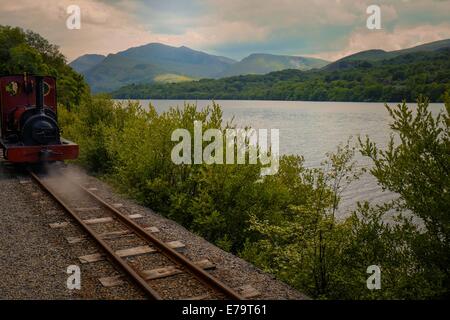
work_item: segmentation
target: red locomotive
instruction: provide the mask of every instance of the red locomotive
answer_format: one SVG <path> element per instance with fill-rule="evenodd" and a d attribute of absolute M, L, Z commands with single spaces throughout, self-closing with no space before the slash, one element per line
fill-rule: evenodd
<path fill-rule="evenodd" d="M 56 79 L 51 76 L 43 76 L 13 75 L 0 77 L 0 145 L 3 149 L 4 158 L 13 163 L 36 163 L 50 161 L 59 161 L 78 158 L 79 150 L 78 145 L 60 137 L 60 132 L 57 121 Z"/>

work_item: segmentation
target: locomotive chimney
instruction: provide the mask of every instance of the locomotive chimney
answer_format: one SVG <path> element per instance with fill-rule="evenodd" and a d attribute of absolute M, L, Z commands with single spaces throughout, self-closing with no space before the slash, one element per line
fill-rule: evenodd
<path fill-rule="evenodd" d="M 37 76 L 35 77 L 36 83 L 36 108 L 40 111 L 42 112 L 44 108 L 44 77 L 42 76 Z"/>

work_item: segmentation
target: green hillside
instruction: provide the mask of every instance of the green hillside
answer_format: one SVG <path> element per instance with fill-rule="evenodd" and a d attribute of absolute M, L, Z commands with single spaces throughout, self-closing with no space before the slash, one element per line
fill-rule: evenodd
<path fill-rule="evenodd" d="M 390 59 L 375 61 L 353 61 L 347 68 L 330 71 L 327 67 L 321 70 L 300 71 L 291 69 L 262 75 L 235 76 L 216 80 L 211 79 L 173 84 L 135 85 L 126 86 L 112 93 L 114 98 L 165 99 L 254 99 L 277 100 L 332 101 L 400 101 L 405 100 L 414 102 L 421 93 L 427 96 L 433 101 L 442 101 L 444 91 L 450 90 L 450 48 L 426 52 L 407 53 Z"/>
<path fill-rule="evenodd" d="M 87 54 L 78 58 L 70 63 L 70 66 L 75 70 L 80 73 L 86 72 L 88 70 L 92 68 L 103 61 L 106 57 L 104 55 L 92 54 Z"/>
<path fill-rule="evenodd" d="M 389 59 L 391 59 L 405 54 L 412 53 L 436 51 L 450 47 L 450 39 L 446 39 L 425 44 L 405 49 L 393 51 L 388 52 L 383 50 L 368 50 L 353 54 L 345 57 L 330 64 L 325 67 L 325 69 L 330 70 L 334 70 L 351 66 L 353 62 L 358 61 L 366 61 L 371 62 Z"/>
<path fill-rule="evenodd" d="M 187 81 L 190 81 L 197 80 L 189 77 L 173 74 L 159 74 L 153 79 L 155 82 L 166 83 L 175 83 Z"/>
<path fill-rule="evenodd" d="M 328 63 L 322 59 L 263 54 L 253 54 L 239 62 L 225 57 L 212 55 L 185 47 L 173 47 L 158 43 L 151 43 L 143 46 L 131 48 L 116 54 L 111 54 L 106 57 L 95 55 L 85 55 L 73 61 L 70 65 L 80 73 L 84 75 L 93 92 L 109 92 L 126 85 L 133 84 L 160 82 L 163 77 L 169 73 L 172 77 L 165 77 L 164 82 L 177 82 L 191 79 L 218 78 L 226 76 L 246 74 L 263 74 L 290 68 L 305 70 L 322 67 Z"/>
<path fill-rule="evenodd" d="M 141 82 L 148 83 L 152 82 L 157 75 L 167 73 L 167 71 L 158 65 L 140 63 L 136 61 L 120 55 L 108 55 L 101 63 L 95 66 L 84 73 L 86 80 L 90 85 L 93 92 L 105 92 L 110 91 L 118 87 L 118 86 Z"/>
<path fill-rule="evenodd" d="M 231 64 L 235 62 L 234 60 L 224 57 L 212 55 L 199 51 L 193 50 L 184 46 L 178 47 L 174 47 L 158 43 L 151 43 L 146 45 L 128 49 L 116 55 L 141 63 L 157 65 L 168 72 L 183 75 L 188 75 L 194 77 L 213 77 L 222 72 Z"/>
<path fill-rule="evenodd" d="M 265 54 L 253 54 L 230 66 L 227 70 L 220 74 L 221 77 L 241 75 L 252 74 L 264 74 L 275 71 L 279 71 L 287 69 L 292 69 L 307 70 L 315 68 L 320 68 L 328 64 L 329 62 L 319 59 L 294 56 L 289 56 Z"/>
<path fill-rule="evenodd" d="M 160 82 L 157 78 L 170 73 L 176 82 L 182 79 L 213 77 L 222 72 L 231 64 L 235 61 L 225 57 L 210 55 L 206 53 L 190 49 L 186 47 L 173 47 L 157 43 L 151 43 L 143 46 L 131 48 L 116 54 L 111 54 L 95 63 L 89 68 L 85 69 L 83 63 L 85 59 L 92 61 L 89 57 L 83 56 L 77 59 L 70 64 L 74 69 L 83 74 L 90 85 L 93 92 L 109 92 L 122 86 L 134 83 L 145 83 Z M 82 63 L 80 67 L 80 59 Z"/>

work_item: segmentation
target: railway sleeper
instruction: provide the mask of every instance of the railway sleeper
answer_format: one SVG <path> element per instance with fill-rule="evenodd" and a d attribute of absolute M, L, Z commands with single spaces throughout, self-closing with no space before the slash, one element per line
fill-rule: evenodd
<path fill-rule="evenodd" d="M 66 221 L 62 222 L 59 222 L 51 223 L 50 222 L 49 227 L 53 229 L 64 228 L 70 225 L 70 223 Z"/>
<path fill-rule="evenodd" d="M 98 218 L 95 218 L 83 220 L 83 222 L 89 225 L 102 223 L 106 223 L 114 221 L 114 218 L 112 217 L 102 217 Z M 142 218 L 144 217 L 140 214 L 132 214 L 127 217 L 131 219 L 137 219 Z"/>
<path fill-rule="evenodd" d="M 260 295 L 260 292 L 250 285 L 247 284 L 236 288 L 235 289 L 240 295 L 246 299 L 249 299 L 254 298 Z"/>
<path fill-rule="evenodd" d="M 115 231 L 103 233 L 98 236 L 102 239 L 110 240 L 125 237 L 134 236 L 135 234 L 133 231 L 129 230 L 118 230 L 120 231 Z M 67 242 L 70 244 L 75 244 L 86 240 L 90 237 L 84 236 L 80 236 L 82 237 L 66 237 Z M 156 233 L 160 230 L 156 227 L 146 227 L 145 230 L 152 233 Z"/>
<path fill-rule="evenodd" d="M 182 269 L 176 266 L 169 266 L 165 267 L 147 270 L 140 272 L 142 276 L 146 281 L 158 279 L 173 276 L 182 273 Z M 121 285 L 124 283 L 124 277 L 120 275 L 116 276 L 106 277 L 99 278 L 99 280 L 104 287 L 111 287 Z M 216 266 L 213 263 L 207 259 L 203 259 L 195 262 L 194 263 L 201 268 L 205 270 L 210 270 L 215 269 Z"/>
<path fill-rule="evenodd" d="M 108 223 L 114 221 L 113 217 L 102 217 L 100 218 L 96 218 L 83 220 L 84 223 L 89 225 L 103 223 Z M 62 228 L 66 227 L 70 225 L 70 223 L 66 221 L 61 222 L 49 223 L 50 228 L 54 229 L 58 228 Z M 128 216 L 128 218 L 133 219 L 138 219 L 144 217 L 140 214 L 133 214 Z"/>
<path fill-rule="evenodd" d="M 205 295 L 200 295 L 191 297 L 181 298 L 180 300 L 196 301 L 203 300 L 209 300 L 211 299 L 211 295 L 209 294 L 203 294 Z"/>
<path fill-rule="evenodd" d="M 134 234 L 134 232 L 130 230 L 118 230 L 120 231 L 115 231 L 103 233 L 99 236 L 103 239 L 112 239 L 130 235 Z M 145 227 L 144 229 L 149 232 L 154 233 L 158 233 L 159 231 L 160 230 L 156 227 L 150 226 L 152 227 Z"/>
<path fill-rule="evenodd" d="M 140 255 L 145 254 L 158 252 L 158 250 L 147 245 L 141 246 L 130 248 L 118 250 L 115 252 L 118 256 L 122 258 Z M 87 263 L 91 263 L 104 260 L 105 256 L 101 253 L 96 253 L 92 254 L 86 255 L 79 257 L 80 262 L 84 264 Z M 173 241 L 165 243 L 173 249 L 180 250 L 184 249 L 185 245 L 179 241 Z"/>
<path fill-rule="evenodd" d="M 86 212 L 100 210 L 101 208 L 97 206 L 93 206 L 95 207 L 79 207 L 75 208 L 76 211 L 81 212 Z"/>

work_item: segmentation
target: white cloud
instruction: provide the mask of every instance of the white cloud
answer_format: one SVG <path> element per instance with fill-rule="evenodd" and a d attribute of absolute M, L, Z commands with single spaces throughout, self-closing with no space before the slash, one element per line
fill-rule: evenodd
<path fill-rule="evenodd" d="M 200 22 L 192 19 L 184 19 L 184 23 L 190 22 L 194 25 L 180 34 L 153 33 L 145 24 L 139 23 L 133 12 L 140 9 L 131 2 L 122 2 L 113 6 L 101 2 L 85 0 L 77 0 L 81 10 L 81 30 L 69 30 L 64 26 L 67 18 L 66 8 L 74 1 L 63 0 L 56 3 L 52 0 L 18 0 L 1 7 L 0 16 L 1 23 L 16 26 L 39 32 L 51 42 L 60 45 L 62 52 L 67 56 L 69 61 L 85 53 L 95 53 L 106 54 L 124 50 L 130 47 L 141 45 L 151 42 L 159 42 L 176 46 L 187 45 L 197 48 L 205 48 L 226 42 L 233 42 L 237 43 L 251 39 L 263 41 L 269 32 L 264 26 L 257 26 L 244 21 L 233 21 L 217 20 L 215 16 L 204 16 Z"/>
<path fill-rule="evenodd" d="M 319 53 L 311 56 L 318 57 L 332 61 L 336 60 L 348 55 L 365 50 L 376 49 L 381 49 L 388 51 L 398 50 L 411 47 L 429 42 L 441 40 L 450 38 L 450 23 L 443 23 L 437 26 L 427 25 L 421 25 L 413 27 L 399 27 L 390 32 L 383 30 L 373 30 L 361 29 L 357 30 L 350 35 L 343 50 Z"/>
<path fill-rule="evenodd" d="M 81 30 L 70 30 L 66 28 L 66 20 L 68 16 L 66 12 L 67 7 L 75 2 L 68 0 L 62 0 L 57 2 L 52 0 L 15 0 L 2 5 L 0 12 L 0 20 L 2 24 L 17 26 L 38 32 L 51 42 L 60 45 L 62 51 L 70 60 L 86 52 L 108 53 L 139 44 L 147 43 L 152 40 L 150 34 L 146 31 L 144 26 L 135 23 L 133 18 L 127 11 L 121 10 L 119 6 L 113 6 L 97 1 L 79 0 L 75 3 L 81 7 Z"/>
<path fill-rule="evenodd" d="M 94 0 L 14 0 L 3 2 L 0 8 L 0 23 L 31 29 L 39 33 L 53 43 L 60 45 L 62 51 L 70 60 L 84 53 L 113 53 L 150 42 L 160 42 L 177 46 L 184 45 L 208 51 L 221 47 L 231 48 L 259 43 L 270 47 L 271 42 L 283 39 L 278 51 L 292 51 L 296 44 L 304 42 L 313 47 L 305 48 L 303 52 L 323 51 L 319 56 L 330 58 L 339 57 L 345 54 L 367 49 L 378 48 L 389 50 L 449 37 L 447 17 L 450 7 L 450 1 L 415 0 L 407 2 L 400 0 L 377 0 L 382 9 L 382 25 L 387 27 L 381 31 L 371 32 L 365 28 L 367 6 L 374 1 L 368 0 L 245 0 L 199 0 L 196 4 L 200 9 L 186 13 L 181 10 L 175 1 L 170 3 L 174 10 L 159 11 L 155 3 L 135 0 L 106 1 Z M 69 4 L 77 4 L 81 7 L 82 21 L 82 30 L 69 30 L 64 26 L 67 16 L 66 9 Z M 418 17 L 423 20 L 428 17 L 430 21 L 417 21 Z M 332 51 L 325 50 L 333 46 L 337 49 Z"/>
<path fill-rule="evenodd" d="M 354 1 L 353 6 L 345 6 L 338 2 L 334 2 L 327 0 L 271 0 L 267 1 L 255 0 L 248 0 L 244 1 L 236 0 L 210 0 L 208 3 L 210 7 L 217 8 L 215 15 L 222 20 L 232 20 L 246 21 L 253 24 L 259 25 L 263 25 L 272 29 L 300 26 L 335 25 L 351 25 L 360 18 L 360 12 L 366 8 L 361 1 Z"/>

